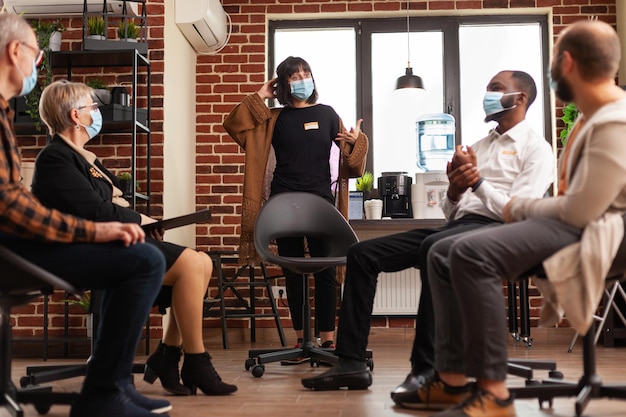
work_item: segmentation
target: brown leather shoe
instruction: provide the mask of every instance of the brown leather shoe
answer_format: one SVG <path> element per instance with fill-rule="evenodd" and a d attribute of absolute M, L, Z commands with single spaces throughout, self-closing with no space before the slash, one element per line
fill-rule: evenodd
<path fill-rule="evenodd" d="M 446 410 L 433 415 L 430 417 L 516 417 L 516 413 L 513 401 L 513 395 L 506 400 L 500 400 L 488 392 L 481 390 L 476 390 L 471 396 L 461 403 Z"/>
<path fill-rule="evenodd" d="M 404 408 L 419 409 L 442 410 L 454 405 L 461 403 L 471 395 L 473 384 L 469 383 L 461 387 L 450 386 L 441 381 L 437 375 L 422 385 L 417 388 L 415 395 L 410 395 L 396 396 L 394 400 L 396 404 Z"/>

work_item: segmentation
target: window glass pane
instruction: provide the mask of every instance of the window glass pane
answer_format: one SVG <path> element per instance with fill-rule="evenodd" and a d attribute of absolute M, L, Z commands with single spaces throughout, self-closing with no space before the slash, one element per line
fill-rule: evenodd
<path fill-rule="evenodd" d="M 356 124 L 356 45 L 355 32 L 353 28 L 313 29 L 275 30 L 274 59 L 275 67 L 289 56 L 301 57 L 310 64 L 319 95 L 318 102 L 333 107 L 348 129 Z"/>
<path fill-rule="evenodd" d="M 404 75 L 407 65 L 407 33 L 372 33 L 372 85 L 373 123 L 374 174 L 377 179 L 382 172 L 406 171 L 412 178 L 418 169 L 416 163 L 416 139 L 415 120 L 424 113 L 440 113 L 444 111 L 443 66 L 443 32 L 410 32 L 410 57 L 413 74 L 420 76 L 424 83 L 425 89 L 407 89 L 395 90 L 397 78 Z"/>
<path fill-rule="evenodd" d="M 460 52 L 461 131 L 464 144 L 469 145 L 484 137 L 496 122 L 483 123 L 485 115 L 482 106 L 482 100 L 489 80 L 498 72 L 504 70 L 523 70 L 532 76 L 537 86 L 538 94 L 536 99 L 529 109 L 527 119 L 535 131 L 542 135 L 545 130 L 543 84 L 544 75 L 541 30 L 539 22 L 529 24 L 481 25 L 464 25 L 459 28 Z"/>

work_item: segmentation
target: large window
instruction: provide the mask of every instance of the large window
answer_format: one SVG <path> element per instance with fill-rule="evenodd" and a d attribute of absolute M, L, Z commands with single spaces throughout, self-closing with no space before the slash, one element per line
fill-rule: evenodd
<path fill-rule="evenodd" d="M 536 81 L 539 94 L 528 115 L 531 125 L 550 140 L 552 131 L 548 95 L 545 79 L 548 65 L 547 16 L 514 16 L 416 17 L 410 19 L 410 36 L 406 35 L 406 19 L 329 20 L 319 21 L 270 21 L 270 49 L 268 77 L 273 76 L 276 65 L 289 55 L 300 56 L 310 62 L 320 95 L 319 102 L 333 106 L 348 128 L 359 118 L 364 118 L 362 128 L 370 138 L 371 147 L 368 157 L 368 167 L 377 178 L 384 171 L 406 171 L 411 177 L 419 169 L 416 164 L 416 119 L 425 114 L 446 112 L 456 119 L 456 143 L 469 145 L 486 135 L 492 125 L 484 122 L 482 100 L 488 80 L 499 71 L 510 69 L 527 71 Z M 413 72 L 424 80 L 425 90 L 394 90 L 396 79 L 404 73 L 409 57 Z"/>

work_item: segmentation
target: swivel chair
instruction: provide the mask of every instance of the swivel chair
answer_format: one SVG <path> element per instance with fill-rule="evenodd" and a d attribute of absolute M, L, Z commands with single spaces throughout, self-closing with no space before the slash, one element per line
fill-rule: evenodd
<path fill-rule="evenodd" d="M 311 309 L 309 295 L 308 275 L 328 268 L 346 264 L 347 249 L 359 240 L 348 223 L 338 210 L 322 198 L 311 193 L 293 192 L 295 193 L 281 193 L 269 199 L 259 213 L 255 226 L 254 241 L 257 252 L 263 260 L 280 266 L 302 275 L 304 283 L 303 324 L 303 341 L 300 347 L 288 349 L 254 349 L 249 351 L 249 357 L 245 363 L 246 370 L 252 369 L 252 374 L 256 377 L 262 377 L 267 363 L 303 357 L 310 358 L 311 367 L 321 360 L 335 365 L 339 360 L 330 349 L 314 348 L 311 337 Z M 269 249 L 276 238 L 309 236 L 324 240 L 328 245 L 328 253 L 323 257 L 288 257 L 277 255 Z M 374 365 L 369 357 L 370 368 Z"/>
<path fill-rule="evenodd" d="M 583 374 L 578 381 L 568 382 L 558 379 L 549 378 L 542 381 L 526 381 L 528 386 L 508 389 L 517 398 L 538 398 L 541 407 L 546 400 L 551 406 L 553 398 L 576 396 L 575 410 L 576 416 L 580 417 L 589 401 L 594 398 L 613 398 L 626 399 L 626 383 L 618 384 L 604 384 L 596 370 L 595 341 L 595 319 L 583 340 Z M 623 281 L 626 277 L 626 239 L 623 239 L 606 279 L 608 285 L 612 285 L 616 281 Z M 536 276 L 545 279 L 545 275 L 540 267 L 536 267 L 541 271 Z"/>
<path fill-rule="evenodd" d="M 49 294 L 55 289 L 61 289 L 74 294 L 81 293 L 78 289 L 54 275 L 40 268 L 0 245 L 0 406 L 5 408 L 13 417 L 23 417 L 24 413 L 19 403 L 32 403 L 37 411 L 41 414 L 47 413 L 52 404 L 70 404 L 75 397 L 76 393 L 53 393 L 51 387 L 45 386 L 31 387 L 27 389 L 17 389 L 11 381 L 11 342 L 12 336 L 10 324 L 11 309 L 16 306 L 24 304 L 39 296 Z"/>

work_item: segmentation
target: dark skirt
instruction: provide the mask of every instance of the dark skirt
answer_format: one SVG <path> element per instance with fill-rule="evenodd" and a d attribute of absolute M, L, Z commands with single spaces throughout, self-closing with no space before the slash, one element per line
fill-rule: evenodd
<path fill-rule="evenodd" d="M 146 236 L 146 242 L 156 246 L 164 256 L 166 260 L 166 271 L 170 269 L 184 250 L 187 248 L 173 243 L 157 240 Z M 165 314 L 167 308 L 171 306 L 172 292 L 172 286 L 163 285 L 153 305 L 158 306 L 159 313 Z"/>

